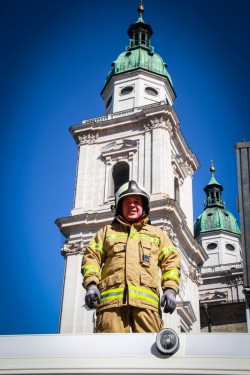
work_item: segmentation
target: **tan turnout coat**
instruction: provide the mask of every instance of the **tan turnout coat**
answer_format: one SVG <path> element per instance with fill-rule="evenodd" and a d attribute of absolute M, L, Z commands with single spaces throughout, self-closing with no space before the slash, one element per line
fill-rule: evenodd
<path fill-rule="evenodd" d="M 117 217 L 113 223 L 104 227 L 97 232 L 88 245 L 84 254 L 82 263 L 83 285 L 86 289 L 89 283 L 94 282 L 98 285 L 101 295 L 101 302 L 98 306 L 97 311 L 109 308 L 128 305 L 155 310 L 159 311 L 159 281 L 161 277 L 161 286 L 164 290 L 168 287 L 173 289 L 178 293 L 180 261 L 180 255 L 178 250 L 173 244 L 167 235 L 161 229 L 148 224 L 150 218 L 146 217 L 141 223 L 132 225 L 126 224 Z M 161 271 L 161 276 L 159 273 L 159 268 Z"/>

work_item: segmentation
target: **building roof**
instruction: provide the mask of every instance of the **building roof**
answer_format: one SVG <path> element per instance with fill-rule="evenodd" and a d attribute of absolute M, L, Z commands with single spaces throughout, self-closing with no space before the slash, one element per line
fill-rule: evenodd
<path fill-rule="evenodd" d="M 217 181 L 214 176 L 215 169 L 213 165 L 210 169 L 212 175 L 209 183 L 205 186 L 204 190 L 207 196 L 204 206 L 204 211 L 196 220 L 194 224 L 194 236 L 195 238 L 201 233 L 213 231 L 217 231 L 222 230 L 237 234 L 240 234 L 240 230 L 236 219 L 232 213 L 225 209 L 225 203 L 222 198 L 221 193 L 223 190 L 223 186 L 219 183 Z"/>
<path fill-rule="evenodd" d="M 138 69 L 142 69 L 162 76 L 167 78 L 171 85 L 173 86 L 171 78 L 167 70 L 167 65 L 163 60 L 158 54 L 154 52 L 154 49 L 151 45 L 150 37 L 153 33 L 151 26 L 143 21 L 142 14 L 144 10 L 143 6 L 139 6 L 138 10 L 139 12 L 139 18 L 135 23 L 131 24 L 128 30 L 128 34 L 130 38 L 129 45 L 127 47 L 125 52 L 121 53 L 118 57 L 112 64 L 112 68 L 107 77 L 105 83 L 105 88 L 108 83 L 113 76 L 119 74 L 124 73 Z"/>

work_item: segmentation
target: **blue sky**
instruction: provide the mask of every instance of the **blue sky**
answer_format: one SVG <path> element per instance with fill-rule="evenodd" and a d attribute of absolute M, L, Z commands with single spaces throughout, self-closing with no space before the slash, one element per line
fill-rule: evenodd
<path fill-rule="evenodd" d="M 0 334 L 57 333 L 63 277 L 64 261 L 59 251 L 64 240 L 53 220 L 69 215 L 73 202 L 77 150 L 75 143 L 68 130 L 70 126 L 80 123 L 82 119 L 104 114 L 104 106 L 100 94 L 112 63 L 128 44 L 127 28 L 138 18 L 137 8 L 139 0 L 114 1 L 54 0 L 2 0 L 0 4 L 1 88 L 0 94 L 1 148 L 1 194 L 2 212 L 1 216 L 0 309 Z M 249 76 L 250 56 L 249 46 L 250 22 L 250 0 L 144 0 L 145 10 L 143 18 L 153 29 L 152 44 L 167 64 L 177 96 L 174 106 L 179 117 L 182 131 L 190 148 L 196 154 L 201 166 L 193 178 L 194 219 L 202 212 L 205 195 L 203 189 L 210 179 L 210 159 L 214 160 L 216 170 L 215 177 L 224 187 L 223 195 L 228 210 L 238 217 L 236 208 L 237 180 L 235 144 L 243 139 L 250 140 L 249 114 L 249 102 L 250 82 Z"/>

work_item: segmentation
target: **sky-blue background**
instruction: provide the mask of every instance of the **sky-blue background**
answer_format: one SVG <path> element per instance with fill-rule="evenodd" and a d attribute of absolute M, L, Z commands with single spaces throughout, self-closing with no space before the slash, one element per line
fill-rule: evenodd
<path fill-rule="evenodd" d="M 137 8 L 139 0 L 114 1 L 58 0 L 0 0 L 0 7 L 1 89 L 0 93 L 1 155 L 1 193 L 0 334 L 57 333 L 63 275 L 64 261 L 59 251 L 64 239 L 53 222 L 56 218 L 69 215 L 73 200 L 77 150 L 68 128 L 86 118 L 104 114 L 104 107 L 100 94 L 111 64 L 128 44 L 127 28 L 138 18 Z M 249 76 L 250 56 L 249 46 L 250 24 L 250 1 L 245 0 L 144 0 L 145 10 L 143 17 L 153 28 L 152 44 L 167 64 L 177 95 L 175 107 L 181 123 L 181 128 L 189 146 L 197 156 L 201 166 L 193 178 L 194 219 L 202 212 L 205 196 L 203 189 L 210 179 L 210 159 L 214 160 L 216 171 L 215 177 L 224 187 L 223 195 L 227 208 L 238 218 L 236 207 L 237 183 L 235 144 L 243 139 L 250 140 L 249 114 L 249 102 L 250 82 Z"/>

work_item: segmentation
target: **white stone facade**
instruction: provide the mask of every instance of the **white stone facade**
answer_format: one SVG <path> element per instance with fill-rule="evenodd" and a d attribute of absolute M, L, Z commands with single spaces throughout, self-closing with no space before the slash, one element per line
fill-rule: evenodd
<path fill-rule="evenodd" d="M 196 240 L 201 243 L 203 247 L 206 251 L 208 255 L 208 259 L 204 262 L 203 267 L 206 267 L 232 264 L 242 262 L 242 252 L 239 239 L 239 235 L 221 230 L 219 231 L 211 231 L 199 234 Z"/>
<path fill-rule="evenodd" d="M 138 69 L 136 70 L 113 76 L 104 89 L 102 94 L 105 104 L 105 114 L 114 113 L 134 108 L 161 102 L 164 102 L 172 105 L 175 98 L 175 94 L 171 85 L 166 77 L 162 77 L 151 72 Z"/>
<path fill-rule="evenodd" d="M 57 224 L 67 239 L 62 249 L 66 261 L 60 325 L 60 333 L 76 333 L 93 332 L 93 327 L 95 315 L 84 306 L 84 290 L 81 284 L 80 266 L 85 246 L 100 227 L 112 221 L 113 215 L 109 206 L 114 203 L 114 183 L 112 173 L 117 163 L 125 163 L 129 172 L 129 178 L 134 179 L 144 185 L 151 197 L 151 222 L 165 231 L 180 249 L 182 254 L 182 266 L 181 287 L 178 299 L 177 311 L 172 315 L 164 316 L 166 326 L 170 326 L 178 332 L 185 331 L 199 332 L 200 327 L 198 298 L 199 275 L 199 266 L 207 259 L 203 248 L 193 239 L 192 183 L 192 176 L 199 165 L 195 156 L 188 147 L 180 130 L 179 121 L 173 107 L 163 102 L 110 114 L 85 121 L 71 128 L 71 132 L 78 146 L 78 162 L 74 204 L 70 217 L 58 219 Z"/>
<path fill-rule="evenodd" d="M 71 132 L 77 142 L 79 151 L 74 206 L 71 214 L 74 215 L 86 212 L 93 212 L 107 210 L 114 201 L 114 191 L 112 177 L 112 172 L 116 163 L 123 162 L 129 166 L 129 177 L 139 181 L 146 189 L 150 195 L 152 201 L 159 198 L 166 197 L 178 200 L 180 205 L 186 216 L 189 229 L 193 232 L 192 187 L 192 175 L 199 165 L 195 155 L 188 148 L 180 130 L 179 122 L 173 107 L 159 102 L 153 105 L 141 107 L 134 110 L 117 113 L 88 120 L 79 125 L 72 127 Z M 177 181 L 179 193 L 179 199 L 175 197 L 176 190 L 175 181 Z"/>
<path fill-rule="evenodd" d="M 207 304 L 240 302 L 244 301 L 245 297 L 243 291 L 243 273 L 242 252 L 240 242 L 240 235 L 222 230 L 213 231 L 201 232 L 196 239 L 203 247 L 207 253 L 208 257 L 201 268 L 201 274 L 203 281 L 199 288 L 200 296 L 200 304 Z"/>

